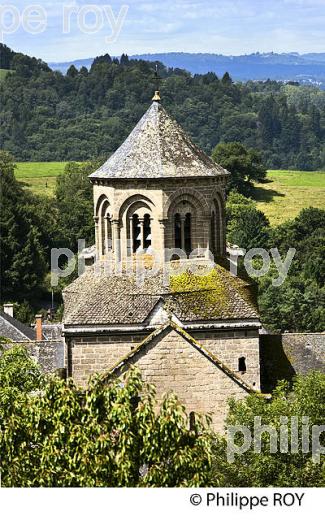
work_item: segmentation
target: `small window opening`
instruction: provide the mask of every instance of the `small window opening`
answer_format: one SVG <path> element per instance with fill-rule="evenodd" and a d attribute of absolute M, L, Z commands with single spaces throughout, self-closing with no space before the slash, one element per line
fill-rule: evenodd
<path fill-rule="evenodd" d="M 245 357 L 240 357 L 238 361 L 238 370 L 243 373 L 247 372 L 246 371 L 246 361 Z"/>

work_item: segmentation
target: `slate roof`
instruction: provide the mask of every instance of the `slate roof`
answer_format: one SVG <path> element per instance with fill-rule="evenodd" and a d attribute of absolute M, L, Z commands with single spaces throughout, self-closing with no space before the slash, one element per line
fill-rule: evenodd
<path fill-rule="evenodd" d="M 182 128 L 173 120 L 159 103 L 153 102 L 150 107 L 122 145 L 114 153 L 97 171 L 90 175 L 90 179 L 112 179 L 116 178 L 135 179 L 191 177 L 212 177 L 222 175 L 228 175 L 227 171 L 215 163 L 191 141 Z"/>
<path fill-rule="evenodd" d="M 4 312 L 0 310 L 0 336 L 10 339 L 14 341 L 32 341 L 36 339 L 36 334 L 35 330 L 27 326 L 16 319 L 10 316 Z"/>
<path fill-rule="evenodd" d="M 159 271 L 155 276 L 147 278 L 142 285 L 138 285 L 135 276 L 107 275 L 103 272 L 96 272 L 92 267 L 65 289 L 63 294 L 65 306 L 64 325 L 120 325 L 143 324 L 158 302 L 163 301 L 164 307 L 169 314 L 173 313 L 183 322 L 253 319 L 258 319 L 258 312 L 254 301 L 252 297 L 249 284 L 241 279 L 233 277 L 226 269 L 218 265 L 214 269 L 214 276 L 210 278 L 206 288 L 202 288 L 201 284 L 197 285 L 197 278 L 193 278 L 194 282 L 191 286 L 191 274 L 187 275 L 183 289 L 177 277 L 172 276 L 166 285 L 163 271 Z"/>

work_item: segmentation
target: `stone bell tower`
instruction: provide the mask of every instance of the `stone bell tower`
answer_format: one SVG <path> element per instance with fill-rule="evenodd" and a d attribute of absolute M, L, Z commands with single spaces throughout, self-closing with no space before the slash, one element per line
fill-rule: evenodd
<path fill-rule="evenodd" d="M 125 261 L 134 254 L 141 252 L 148 254 L 154 251 L 162 256 L 165 249 L 181 249 L 188 257 L 193 251 L 196 256 L 204 256 L 207 249 L 211 250 L 216 259 L 225 255 L 225 184 L 229 173 L 215 163 L 191 141 L 182 129 L 169 115 L 160 103 L 159 91 L 156 91 L 152 104 L 121 147 L 94 173 L 89 177 L 94 187 L 94 216 L 96 228 L 96 240 L 97 258 L 102 260 L 110 256 L 118 260 Z"/>
<path fill-rule="evenodd" d="M 212 414 L 214 428 L 221 430 L 230 397 L 242 398 L 249 393 L 258 391 L 260 382 L 259 351 L 259 316 L 248 282 L 232 276 L 222 260 L 226 249 L 225 222 L 225 185 L 229 173 L 215 163 L 195 145 L 161 105 L 158 90 L 150 107 L 123 144 L 90 178 L 93 183 L 97 262 L 65 289 L 63 294 L 65 307 L 63 332 L 65 337 L 68 374 L 80 385 L 85 386 L 89 377 L 98 371 L 108 378 L 122 375 L 132 365 L 139 367 L 145 381 L 155 385 L 159 397 L 170 391 L 176 392 L 188 411 Z M 143 278 L 137 276 L 137 260 L 146 261 L 151 254 L 154 258 L 155 269 L 140 269 Z M 207 274 L 205 270 L 207 250 L 212 252 L 216 261 Z M 107 261 L 123 267 L 119 270 L 105 270 Z M 188 257 L 184 262 L 168 262 L 174 259 Z M 173 256 L 165 255 L 172 250 Z"/>

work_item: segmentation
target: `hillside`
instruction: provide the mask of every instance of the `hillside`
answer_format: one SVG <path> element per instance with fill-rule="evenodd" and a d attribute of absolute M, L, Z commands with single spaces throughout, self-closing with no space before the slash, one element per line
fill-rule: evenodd
<path fill-rule="evenodd" d="M 106 55 L 95 59 L 89 71 L 84 67 L 79 71 L 72 65 L 66 75 L 53 71 L 42 61 L 6 50 L 8 66 L 12 71 L 0 84 L 0 96 L 3 101 L 0 108 L 1 127 L 0 137 L 3 148 L 11 152 L 18 161 L 80 161 L 101 157 L 107 158 L 122 142 L 149 107 L 155 86 L 153 64 L 147 61 L 131 60 L 124 54 L 119 60 Z M 283 169 L 316 170 L 325 168 L 325 92 L 315 88 L 283 84 L 271 81 L 263 82 L 234 83 L 228 73 L 221 78 L 213 73 L 192 76 L 185 70 L 167 68 L 159 62 L 162 99 L 164 106 L 192 138 L 194 142 L 209 154 L 219 142 L 239 141 L 248 147 L 259 149 L 268 168 Z"/>
<path fill-rule="evenodd" d="M 64 172 L 64 168 L 67 163 L 63 162 L 46 162 L 44 163 L 30 162 L 18 163 L 15 172 L 16 177 L 25 187 L 30 189 L 37 195 L 44 195 L 52 197 L 55 189 L 57 176 Z"/>
<path fill-rule="evenodd" d="M 267 216 L 270 221 L 271 225 L 278 225 L 288 220 L 296 217 L 302 209 L 310 207 L 325 209 L 325 172 L 313 172 L 273 170 L 268 172 L 267 177 L 267 182 L 262 184 L 256 184 L 253 195 L 255 200 L 257 200 L 257 207 Z"/>
<path fill-rule="evenodd" d="M 257 80 L 267 80 L 296 81 L 301 83 L 318 85 L 325 89 L 325 53 L 312 53 L 308 54 L 288 53 L 277 54 L 273 53 L 257 53 L 239 56 L 227 56 L 209 53 L 191 53 L 172 52 L 168 53 L 146 54 L 133 55 L 129 58 L 150 61 L 159 61 L 168 67 L 185 69 L 194 74 L 205 74 L 212 71 L 221 77 L 227 71 L 236 80 L 240 81 Z M 83 66 L 90 68 L 93 60 L 92 58 L 76 60 L 72 62 L 50 63 L 51 68 L 65 73 L 72 64 L 78 68 Z"/>

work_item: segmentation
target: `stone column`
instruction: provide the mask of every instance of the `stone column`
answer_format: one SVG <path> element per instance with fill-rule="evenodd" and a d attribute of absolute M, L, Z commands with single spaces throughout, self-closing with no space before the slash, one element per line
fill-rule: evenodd
<path fill-rule="evenodd" d="M 182 215 L 181 216 L 181 248 L 185 253 L 185 219 L 186 217 Z"/>
<path fill-rule="evenodd" d="M 155 243 L 159 249 L 157 251 L 155 247 L 155 253 L 157 256 L 157 258 L 159 254 L 160 261 L 163 263 L 165 259 L 165 250 L 167 246 L 166 244 L 167 240 L 166 233 L 166 227 L 167 219 L 159 219 L 160 233 L 159 241 L 155 239 Z M 154 243 L 152 239 L 152 244 Z"/>
<path fill-rule="evenodd" d="M 107 255 L 109 251 L 110 247 L 109 248 L 108 235 L 108 230 L 110 221 L 110 217 L 111 216 L 107 215 L 105 217 L 105 254 Z"/>
<path fill-rule="evenodd" d="M 140 231 L 140 235 L 141 247 L 143 251 L 145 248 L 145 238 L 144 231 L 145 233 L 144 226 L 144 218 L 139 218 Z"/>
<path fill-rule="evenodd" d="M 130 245 L 130 254 L 132 257 L 133 251 L 133 239 L 134 241 L 133 232 L 133 217 L 130 217 L 129 221 L 130 231 L 129 235 Z"/>
<path fill-rule="evenodd" d="M 115 255 L 115 259 L 116 261 L 120 261 L 121 256 L 120 239 L 120 225 L 119 220 L 114 219 L 113 221 L 112 219 L 112 225 L 113 245 L 113 251 Z"/>
<path fill-rule="evenodd" d="M 95 237 L 96 253 L 98 260 L 100 256 L 100 251 L 99 246 L 100 248 L 99 233 L 99 217 L 95 216 L 94 218 L 95 226 Z"/>

